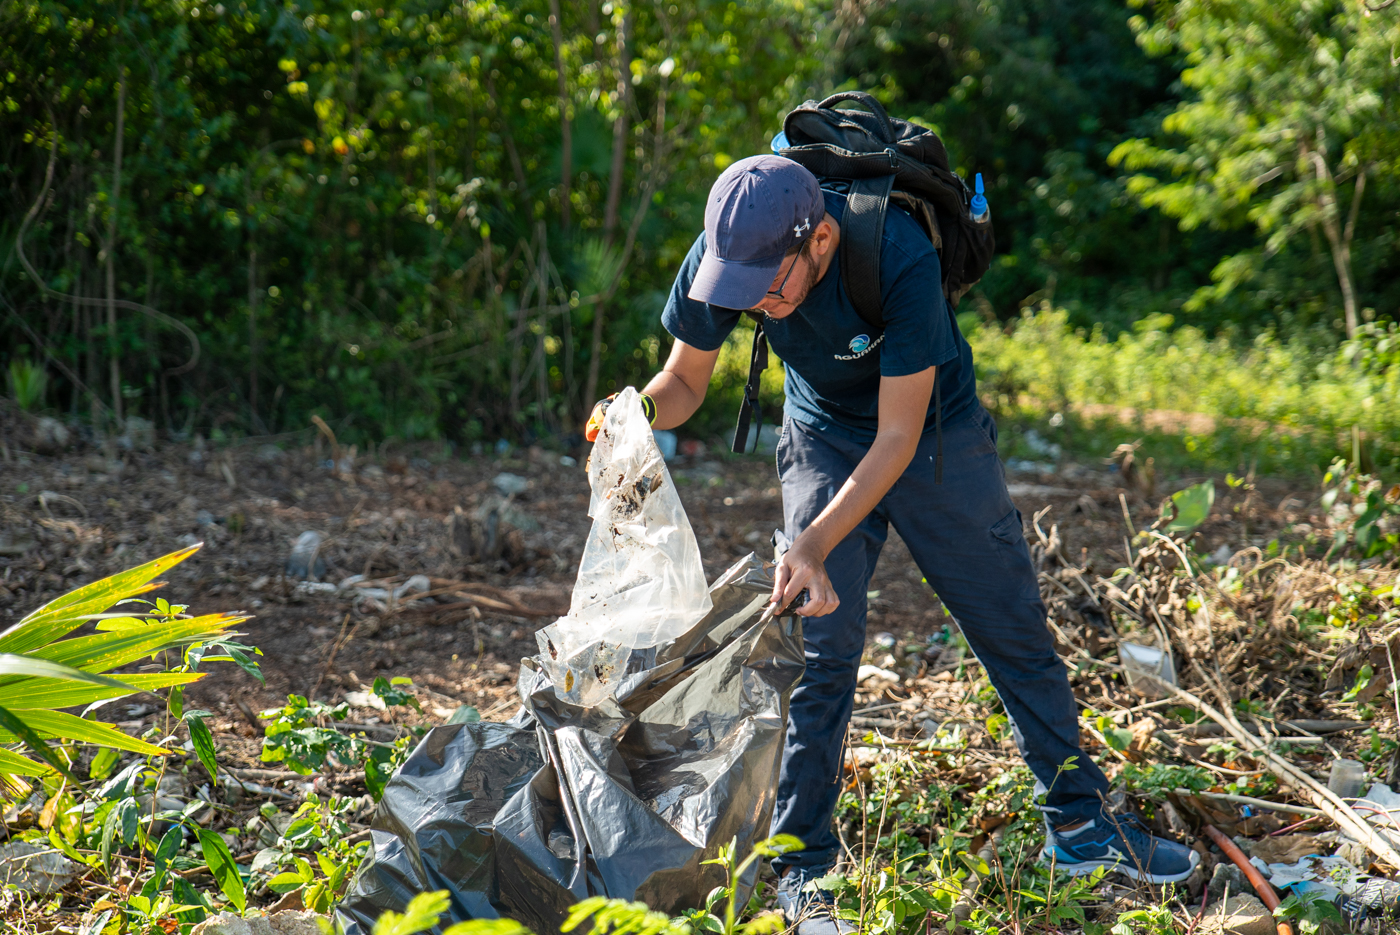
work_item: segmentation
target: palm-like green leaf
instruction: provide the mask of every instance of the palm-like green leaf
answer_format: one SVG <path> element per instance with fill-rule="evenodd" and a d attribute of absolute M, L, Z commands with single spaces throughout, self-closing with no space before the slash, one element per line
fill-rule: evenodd
<path fill-rule="evenodd" d="M 192 683 L 203 677 L 204 673 L 123 673 L 122 678 L 130 688 L 100 688 L 68 681 L 45 678 L 37 678 L 10 685 L 0 686 L 0 706 L 11 707 L 22 706 L 29 708 L 64 708 L 90 704 L 95 701 L 107 700 L 138 692 L 151 692 L 159 689 Z"/>
<path fill-rule="evenodd" d="M 160 586 L 152 580 L 199 550 L 198 544 L 93 583 L 55 599 L 0 635 L 0 743 L 22 743 L 47 764 L 28 759 L 15 751 L 0 748 L 0 774 L 40 776 L 64 767 L 48 744 L 48 740 L 94 744 L 152 756 L 166 756 L 170 751 L 127 735 L 113 725 L 81 717 L 56 709 L 86 705 L 136 692 L 187 684 L 200 678 L 199 672 L 171 672 L 110 675 L 106 674 L 143 659 L 216 638 L 247 617 L 216 613 L 192 618 L 162 618 L 103 613 L 119 603 Z M 128 625 L 75 637 L 68 636 L 92 620 L 123 618 Z"/>
<path fill-rule="evenodd" d="M 130 691 L 134 691 L 130 685 L 112 678 L 84 671 L 35 657 L 11 653 L 0 654 L 0 675 L 18 675 L 30 677 L 46 675 L 55 678 L 83 682 Z"/>
<path fill-rule="evenodd" d="M 126 665 L 169 648 L 213 637 L 229 627 L 243 621 L 248 617 L 223 614 L 213 614 L 195 618 L 156 623 L 142 628 L 98 633 L 55 642 L 32 651 L 29 655 L 88 671 L 105 671 Z"/>
<path fill-rule="evenodd" d="M 88 615 L 102 612 L 119 602 L 152 590 L 160 585 L 151 583 L 152 579 L 190 557 L 201 547 L 199 543 L 85 586 L 55 599 L 27 616 L 0 635 L 0 652 L 18 653 L 36 649 L 81 626 Z"/>
<path fill-rule="evenodd" d="M 52 768 L 46 765 L 22 756 L 7 749 L 0 748 L 0 775 L 37 776 L 43 776 L 53 772 Z"/>
<path fill-rule="evenodd" d="M 31 727 L 8 710 L 0 707 L 0 728 L 10 741 L 21 741 L 34 753 L 40 757 L 50 766 L 77 785 L 79 781 L 73 775 L 60 754 L 52 749 L 42 737 Z"/>
<path fill-rule="evenodd" d="M 145 755 L 166 756 L 169 751 L 132 737 L 112 726 L 58 711 L 10 709 L 10 714 L 28 726 L 40 737 L 46 739 L 58 739 L 109 746 Z M 0 742 L 12 742 L 19 739 L 0 729 Z"/>

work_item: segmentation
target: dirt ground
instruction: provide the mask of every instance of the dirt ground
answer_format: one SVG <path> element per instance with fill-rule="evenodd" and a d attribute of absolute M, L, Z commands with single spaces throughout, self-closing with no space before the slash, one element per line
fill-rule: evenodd
<path fill-rule="evenodd" d="M 253 711 L 281 705 L 289 692 L 335 702 L 379 676 L 408 676 L 417 685 L 428 722 L 440 722 L 461 705 L 474 705 L 486 719 L 504 719 L 514 712 L 514 682 L 520 659 L 536 651 L 533 633 L 567 609 L 574 573 L 590 526 L 584 450 L 567 455 L 538 448 L 463 456 L 438 443 L 381 448 L 366 457 L 312 433 L 220 445 L 164 443 L 142 451 L 74 442 L 58 448 L 25 417 L 5 411 L 0 424 L 0 613 L 7 626 L 46 601 L 78 586 L 200 540 L 205 548 L 170 574 L 162 596 L 200 612 L 246 610 L 243 642 L 261 649 L 265 686 L 230 664 L 189 689 L 187 702 L 209 710 L 224 753 L 253 766 L 259 744 Z M 771 554 L 770 538 L 783 513 L 772 457 L 739 458 L 696 450 L 669 463 L 712 578 L 749 551 Z M 1151 523 L 1157 509 L 1108 464 L 1063 464 L 1055 474 L 1009 474 L 1010 489 L 1027 523 L 1049 506 L 1042 524 L 1059 523 L 1064 554 L 1105 574 L 1124 562 L 1126 509 L 1137 529 Z M 949 622 L 894 530 L 870 586 L 868 661 L 884 665 Z M 1260 545 L 1291 523 L 1315 522 L 1316 496 L 1306 485 L 1262 478 L 1241 513 L 1242 495 L 1221 482 L 1212 518 L 1198 533 L 1204 551 Z M 288 558 L 299 535 L 319 533 L 310 584 L 288 575 Z M 127 725 L 154 716 L 155 707 L 133 698 Z M 1159 483 L 1159 496 L 1200 477 Z M 334 587 L 358 574 L 360 587 Z"/>

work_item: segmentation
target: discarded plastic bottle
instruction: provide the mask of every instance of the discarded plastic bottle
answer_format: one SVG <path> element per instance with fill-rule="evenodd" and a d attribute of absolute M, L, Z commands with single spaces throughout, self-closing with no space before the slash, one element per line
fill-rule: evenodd
<path fill-rule="evenodd" d="M 971 218 L 974 223 L 984 223 L 989 221 L 990 213 L 987 199 L 984 194 L 984 186 L 981 173 L 976 173 L 974 184 L 975 193 L 970 203 Z"/>

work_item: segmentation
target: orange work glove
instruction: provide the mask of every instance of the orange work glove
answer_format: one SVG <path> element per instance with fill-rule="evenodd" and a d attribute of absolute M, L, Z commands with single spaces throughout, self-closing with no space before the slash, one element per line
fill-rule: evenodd
<path fill-rule="evenodd" d="M 595 404 L 585 429 L 585 437 L 588 442 L 595 442 L 605 418 L 606 411 L 618 394 L 613 394 Z M 643 410 L 650 424 L 654 424 L 656 416 L 656 407 L 652 398 L 646 394 L 639 394 Z"/>

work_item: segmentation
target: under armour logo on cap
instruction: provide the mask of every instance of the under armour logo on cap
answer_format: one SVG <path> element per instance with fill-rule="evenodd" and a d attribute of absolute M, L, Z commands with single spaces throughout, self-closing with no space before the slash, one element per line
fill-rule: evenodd
<path fill-rule="evenodd" d="M 761 154 L 735 162 L 724 171 L 711 188 L 705 215 L 705 252 L 688 293 L 691 299 L 728 308 L 748 309 L 760 302 L 769 289 L 787 251 L 801 242 L 812 230 L 811 218 L 825 216 L 824 199 L 816 177 L 804 167 L 785 157 Z"/>

